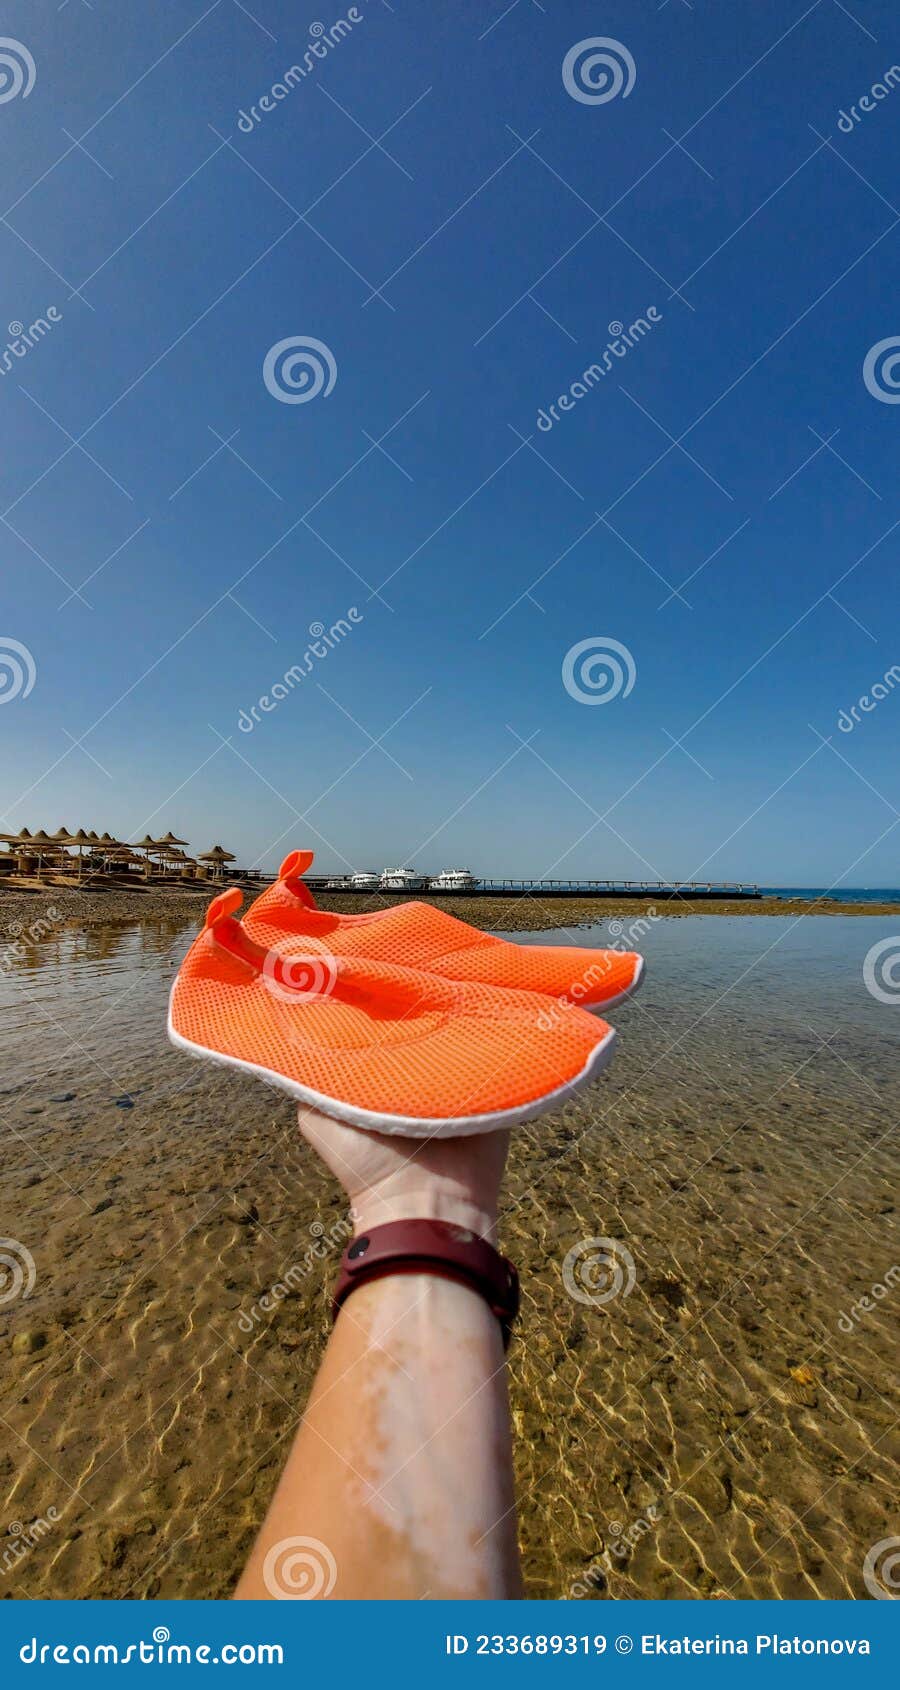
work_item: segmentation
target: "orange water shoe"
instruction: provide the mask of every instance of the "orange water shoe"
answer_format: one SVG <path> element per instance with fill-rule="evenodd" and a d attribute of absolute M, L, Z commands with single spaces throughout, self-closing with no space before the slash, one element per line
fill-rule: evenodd
<path fill-rule="evenodd" d="M 616 1034 L 604 1021 L 577 1008 L 561 1009 L 541 994 L 440 977 L 384 960 L 335 953 L 323 939 L 305 932 L 288 947 L 265 949 L 234 916 L 243 896 L 237 887 L 220 894 L 209 907 L 204 928 L 183 961 L 170 996 L 168 1037 L 180 1050 L 256 1074 L 303 1102 L 354 1126 L 414 1137 L 466 1135 L 514 1125 L 562 1104 L 596 1077 L 611 1056 Z"/>

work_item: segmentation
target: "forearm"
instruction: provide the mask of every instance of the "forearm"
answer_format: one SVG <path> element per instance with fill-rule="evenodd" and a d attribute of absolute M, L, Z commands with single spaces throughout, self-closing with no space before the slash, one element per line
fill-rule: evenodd
<path fill-rule="evenodd" d="M 520 1594 L 504 1351 L 499 1323 L 480 1294 L 432 1273 L 396 1274 L 362 1285 L 348 1298 L 331 1337 L 307 1410 L 253 1554 L 236 1593 L 239 1597 L 270 1596 L 275 1554 L 270 1555 L 268 1582 L 264 1576 L 266 1556 L 287 1539 L 306 1536 L 326 1545 L 338 1572 L 330 1594 L 334 1598 L 514 1597 Z"/>

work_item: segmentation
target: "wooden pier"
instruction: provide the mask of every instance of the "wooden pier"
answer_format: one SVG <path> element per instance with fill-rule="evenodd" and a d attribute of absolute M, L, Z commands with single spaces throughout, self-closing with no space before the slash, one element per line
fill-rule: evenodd
<path fill-rule="evenodd" d="M 565 880 L 489 879 L 477 881 L 473 886 L 457 890 L 442 889 L 432 894 L 427 887 L 408 893 L 410 897 L 419 898 L 433 895 L 454 898 L 477 898 L 520 897 L 532 894 L 545 898 L 628 898 L 666 900 L 734 900 L 751 901 L 762 896 L 756 884 L 701 881 L 663 881 Z M 336 895 L 343 893 L 368 896 L 382 890 L 386 896 L 404 895 L 384 889 L 361 890 L 352 886 L 348 878 L 306 875 L 304 880 L 311 890 Z"/>

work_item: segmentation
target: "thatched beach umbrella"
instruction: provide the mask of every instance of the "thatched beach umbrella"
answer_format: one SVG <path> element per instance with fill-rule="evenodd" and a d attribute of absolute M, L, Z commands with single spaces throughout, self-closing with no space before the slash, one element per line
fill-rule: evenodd
<path fill-rule="evenodd" d="M 31 833 L 25 828 L 16 833 L 0 833 L 0 840 L 10 846 L 9 857 L 23 855 L 27 847 L 31 846 Z M 19 848 L 15 851 L 13 847 Z"/>
<path fill-rule="evenodd" d="M 38 856 L 39 866 L 44 860 L 58 855 L 60 851 L 60 845 L 45 830 L 40 829 L 30 838 L 29 849 Z"/>
<path fill-rule="evenodd" d="M 158 843 L 151 838 L 149 834 L 145 834 L 144 838 L 135 845 L 135 850 L 145 852 L 145 864 L 149 874 L 151 853 L 158 851 Z"/>
<path fill-rule="evenodd" d="M 93 838 L 92 843 L 95 854 L 101 857 L 105 864 L 113 862 L 121 851 L 130 851 L 130 846 L 112 836 L 107 830 L 101 836 Z"/>
<path fill-rule="evenodd" d="M 24 856 L 32 847 L 32 836 L 28 828 L 23 828 L 17 833 L 0 833 L 0 841 L 7 843 L 10 847 L 9 855 Z"/>
<path fill-rule="evenodd" d="M 196 861 L 209 863 L 213 869 L 213 877 L 217 879 L 222 878 L 223 869 L 226 862 L 232 862 L 236 860 L 235 856 L 223 848 L 220 844 L 216 844 L 208 852 L 199 854 Z"/>
<path fill-rule="evenodd" d="M 65 848 L 71 845 L 73 837 L 64 825 L 59 827 L 52 837 L 54 844 L 58 846 L 60 851 L 60 855 L 63 856 Z"/>
<path fill-rule="evenodd" d="M 164 859 L 169 860 L 174 849 L 188 842 L 178 839 L 170 830 L 167 834 L 153 841 L 153 847 L 160 859 L 160 867 L 164 869 Z"/>
<path fill-rule="evenodd" d="M 82 857 L 85 847 L 90 848 L 91 844 L 91 840 L 88 834 L 83 828 L 79 828 L 76 834 L 71 837 L 70 843 L 72 847 L 77 848 L 78 860 L 78 878 L 80 883 L 82 872 Z"/>

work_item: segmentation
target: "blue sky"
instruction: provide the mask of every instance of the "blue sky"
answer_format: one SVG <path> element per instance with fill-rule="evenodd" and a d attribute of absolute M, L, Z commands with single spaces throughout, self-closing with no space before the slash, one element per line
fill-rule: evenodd
<path fill-rule="evenodd" d="M 0 710 L 5 827 L 98 827 L 130 838 L 171 827 L 201 850 L 220 837 L 245 860 L 273 864 L 292 845 L 313 845 L 321 867 L 467 864 L 482 874 L 696 875 L 777 883 L 897 883 L 897 688 L 843 734 L 837 720 L 897 662 L 900 405 L 878 401 L 862 378 L 868 349 L 899 334 L 898 86 L 842 133 L 837 123 L 900 57 L 900 24 L 886 0 L 573 5 L 473 0 L 434 9 L 372 0 L 343 38 L 266 113 L 257 102 L 348 8 L 304 9 L 283 0 L 90 1 L 41 8 L 11 0 L 2 27 L 34 59 L 34 86 L 0 102 L 4 149 L 3 322 L 62 316 L 0 379 L 3 633 L 33 655 L 35 684 Z M 323 342 L 337 369 L 333 389 L 298 405 L 278 402 L 262 380 L 268 349 L 291 336 Z M 624 645 L 635 663 L 632 689 L 601 705 L 580 703 L 561 680 L 566 652 L 587 639 Z M 599 35 L 621 44 L 635 85 L 603 101 L 573 99 L 561 74 L 570 47 Z M 613 323 L 632 323 L 652 306 L 659 320 L 547 431 L 537 416 L 603 355 Z M 238 721 L 351 605 L 363 619 L 248 733 Z M 245 134 L 237 118 L 256 104 L 261 119 Z"/>

